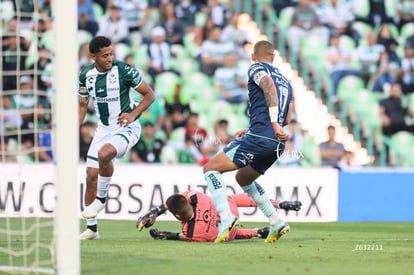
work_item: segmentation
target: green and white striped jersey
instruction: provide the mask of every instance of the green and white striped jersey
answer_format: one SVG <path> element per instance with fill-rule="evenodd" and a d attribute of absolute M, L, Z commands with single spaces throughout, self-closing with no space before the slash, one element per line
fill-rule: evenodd
<path fill-rule="evenodd" d="M 95 66 L 95 63 L 85 66 L 81 71 L 79 77 L 79 82 L 78 95 L 82 97 L 91 97 L 94 105 L 95 113 L 102 124 L 107 125 L 116 125 L 118 117 L 122 113 L 128 113 L 132 111 L 135 106 L 130 93 L 130 88 L 136 89 L 143 81 L 142 75 L 135 69 L 126 63 L 117 60 L 113 60 L 113 65 L 111 69 L 103 73 L 98 71 Z"/>

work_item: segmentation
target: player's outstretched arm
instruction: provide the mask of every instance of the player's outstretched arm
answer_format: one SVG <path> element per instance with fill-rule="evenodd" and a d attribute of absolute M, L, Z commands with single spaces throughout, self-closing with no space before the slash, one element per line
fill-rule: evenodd
<path fill-rule="evenodd" d="M 136 223 L 136 227 L 140 232 L 144 227 L 146 228 L 151 227 L 155 222 L 157 217 L 166 212 L 167 209 L 166 208 L 164 204 L 153 208 L 152 208 L 147 212 L 138 218 L 137 222 Z"/>

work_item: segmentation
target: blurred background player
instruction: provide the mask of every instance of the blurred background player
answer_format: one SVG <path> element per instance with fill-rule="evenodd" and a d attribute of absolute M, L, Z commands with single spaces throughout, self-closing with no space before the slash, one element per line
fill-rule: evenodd
<path fill-rule="evenodd" d="M 217 225 L 220 218 L 210 197 L 203 193 L 191 190 L 180 194 L 174 194 L 169 197 L 164 204 L 153 208 L 139 218 L 136 225 L 139 231 L 146 227 L 152 226 L 155 222 L 157 217 L 169 210 L 182 224 L 182 229 L 181 233 L 176 232 L 160 231 L 156 229 L 151 229 L 150 234 L 154 239 L 177 240 L 203 242 L 213 242 L 216 238 L 218 233 L 218 229 Z M 263 228 L 237 229 L 229 236 L 228 241 L 236 239 L 249 239 L 255 237 L 266 238 L 269 231 L 268 226 Z M 239 216 L 238 207 L 256 207 L 256 203 L 245 193 L 241 194 L 235 194 L 227 197 L 231 210 L 234 215 Z M 300 201 L 284 201 L 279 203 L 275 200 L 269 200 L 273 206 L 288 211 L 290 210 L 299 211 L 302 205 Z M 205 216 L 204 213 L 210 213 Z"/>
<path fill-rule="evenodd" d="M 146 83 L 139 72 L 125 63 L 114 59 L 114 54 L 111 41 L 108 37 L 98 36 L 90 40 L 89 49 L 92 58 L 95 62 L 83 68 L 79 76 L 79 124 L 81 125 L 85 118 L 88 106 L 89 97 L 94 99 L 95 114 L 98 118 L 97 128 L 88 152 L 86 163 L 87 168 L 85 199 L 86 207 L 82 214 L 87 221 L 87 229 L 80 236 L 80 240 L 92 240 L 99 239 L 96 216 L 104 208 L 114 169 L 113 162 L 114 158 L 120 158 L 138 142 L 141 131 L 141 126 L 138 118 L 144 110 L 148 108 L 154 100 L 154 93 L 150 86 Z M 130 98 L 130 87 L 143 96 L 137 107 Z"/>

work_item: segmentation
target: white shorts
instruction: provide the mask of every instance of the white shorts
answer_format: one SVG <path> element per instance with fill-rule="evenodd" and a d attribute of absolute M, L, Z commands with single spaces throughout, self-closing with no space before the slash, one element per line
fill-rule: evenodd
<path fill-rule="evenodd" d="M 140 137 L 141 133 L 141 126 L 139 120 L 137 120 L 125 127 L 117 126 L 110 126 L 98 125 L 92 141 L 89 148 L 87 155 L 87 159 L 86 163 L 87 167 L 91 167 L 98 168 L 98 151 L 104 144 L 108 143 L 112 145 L 116 148 L 117 153 L 116 158 L 122 158 L 138 141 Z"/>

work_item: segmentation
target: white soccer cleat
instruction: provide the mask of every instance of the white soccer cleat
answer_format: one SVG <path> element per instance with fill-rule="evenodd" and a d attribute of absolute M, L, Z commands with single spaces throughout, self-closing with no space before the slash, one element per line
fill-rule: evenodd
<path fill-rule="evenodd" d="M 92 231 L 91 229 L 87 228 L 84 232 L 80 234 L 80 240 L 99 240 L 100 238 L 99 233 L 97 232 Z"/>
<path fill-rule="evenodd" d="M 104 209 L 105 205 L 104 203 L 97 199 L 95 199 L 92 204 L 91 204 L 85 208 L 82 214 L 82 215 L 85 219 L 94 218 L 95 218 L 102 209 Z"/>

